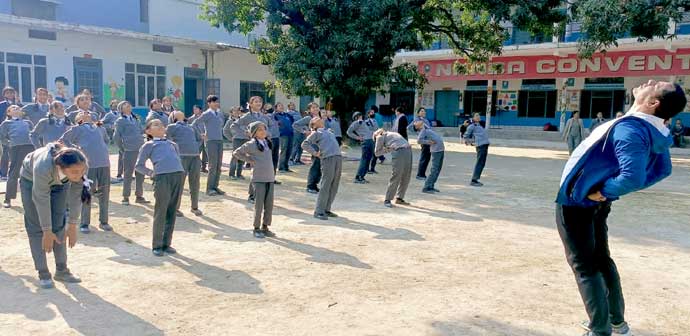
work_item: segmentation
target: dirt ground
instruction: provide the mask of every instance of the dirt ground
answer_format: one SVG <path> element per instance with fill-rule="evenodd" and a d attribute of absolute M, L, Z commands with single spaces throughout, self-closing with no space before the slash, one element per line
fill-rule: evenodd
<path fill-rule="evenodd" d="M 278 238 L 258 240 L 251 235 L 252 207 L 246 203 L 247 181 L 229 181 L 225 174 L 221 186 L 229 195 L 219 198 L 202 197 L 203 218 L 189 214 L 189 198 L 185 195 L 182 208 L 187 216 L 178 220 L 173 243 L 179 254 L 156 259 L 150 252 L 152 206 L 120 206 L 121 185 L 112 186 L 110 223 L 116 230 L 110 234 L 97 230 L 81 237 L 77 247 L 68 251 L 70 268 L 85 281 L 79 285 L 57 284 L 55 290 L 38 289 L 19 207 L 0 210 L 0 335 L 515 335 L 581 335 L 578 324 L 586 316 L 554 224 L 553 203 L 566 152 L 548 150 L 491 147 L 482 189 L 467 186 L 474 161 L 473 148 L 450 142 L 439 184 L 440 194 L 431 196 L 421 193 L 421 182 L 413 180 L 407 198 L 413 205 L 385 209 L 381 203 L 391 165 L 383 165 L 368 185 L 351 184 L 357 162 L 344 163 L 344 175 L 334 209 L 341 217 L 327 222 L 312 218 L 315 196 L 304 192 L 307 166 L 295 168 L 296 173 L 279 175 L 273 228 Z M 676 158 L 673 176 L 651 189 L 631 195 L 616 203 L 609 221 L 611 250 L 620 270 L 627 306 L 627 318 L 636 335 L 687 335 L 690 328 L 690 158 Z M 153 198 L 148 180 L 145 196 Z"/>

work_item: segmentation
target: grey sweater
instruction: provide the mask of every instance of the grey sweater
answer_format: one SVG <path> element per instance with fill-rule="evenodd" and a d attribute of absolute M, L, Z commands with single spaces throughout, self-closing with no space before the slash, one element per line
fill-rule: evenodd
<path fill-rule="evenodd" d="M 42 147 L 49 143 L 59 140 L 71 125 L 67 124 L 67 118 L 58 119 L 53 117 L 48 117 L 40 120 L 35 126 L 30 135 L 33 145 L 37 148 Z"/>
<path fill-rule="evenodd" d="M 25 106 L 21 109 L 24 111 L 26 117 L 35 125 L 43 118 L 47 117 L 49 110 L 49 104 L 42 105 L 38 103 L 33 103 Z"/>
<path fill-rule="evenodd" d="M 90 167 L 94 168 L 109 167 L 110 165 L 108 146 L 109 139 L 104 128 L 90 123 L 85 123 L 80 125 L 69 128 L 60 139 L 65 145 L 78 148 L 82 150 L 86 156 Z"/>
<path fill-rule="evenodd" d="M 293 124 L 293 128 L 294 132 L 299 133 L 304 133 L 310 131 L 309 124 L 311 122 L 312 116 L 310 115 L 306 115 L 308 116 L 303 117 L 300 119 L 296 120 Z"/>
<path fill-rule="evenodd" d="M 138 172 L 148 176 L 152 176 L 169 173 L 180 172 L 184 172 L 180 159 L 178 146 L 172 141 L 165 139 L 156 139 L 148 141 L 141 147 L 136 164 L 135 169 Z M 153 164 L 153 170 L 146 167 L 146 161 L 150 159 Z"/>
<path fill-rule="evenodd" d="M 78 115 L 83 110 L 75 110 L 69 113 L 68 112 L 67 117 L 73 124 L 77 124 L 76 119 Z M 91 116 L 92 120 L 95 122 L 99 120 L 100 120 L 100 118 L 97 112 L 89 111 L 88 112 Z"/>
<path fill-rule="evenodd" d="M 318 152 L 320 152 L 320 158 L 325 158 L 333 156 L 340 156 L 341 154 L 340 148 L 334 134 L 330 131 L 324 128 L 320 128 L 310 134 L 301 145 L 302 149 L 313 155 Z"/>
<path fill-rule="evenodd" d="M 256 112 L 249 112 L 240 117 L 238 120 L 231 125 L 233 135 L 235 139 L 244 139 L 249 140 L 248 127 L 252 122 L 259 121 L 263 122 L 269 126 L 267 121 L 263 114 Z M 268 137 L 270 138 L 270 134 Z"/>
<path fill-rule="evenodd" d="M 202 139 L 201 134 L 197 128 L 192 127 L 184 121 L 179 121 L 167 127 L 166 137 L 178 145 L 180 156 L 198 156 L 200 153 L 200 147 Z"/>
<path fill-rule="evenodd" d="M 325 125 L 327 129 L 331 130 L 336 137 L 342 137 L 342 132 L 341 128 L 340 121 L 339 119 L 334 117 L 335 118 L 329 118 L 325 119 Z"/>
<path fill-rule="evenodd" d="M 360 141 L 373 140 L 373 134 L 376 128 L 375 122 L 370 119 L 366 120 L 362 120 L 354 121 L 349 127 L 347 131 L 347 135 L 351 138 L 357 140 L 361 137 L 363 139 Z"/>
<path fill-rule="evenodd" d="M 416 132 L 414 128 L 414 123 L 418 122 L 416 121 L 421 121 L 424 123 L 425 127 L 431 128 L 432 127 L 430 122 L 428 119 L 420 117 L 419 118 L 418 116 L 414 118 L 412 122 L 408 124 L 407 128 L 408 132 Z"/>
<path fill-rule="evenodd" d="M 147 123 L 153 119 L 157 119 L 161 121 L 164 126 L 168 125 L 170 121 L 168 115 L 161 111 L 156 111 L 150 110 L 146 118 L 145 122 Z"/>
<path fill-rule="evenodd" d="M 103 126 L 107 129 L 113 129 L 117 120 L 121 115 L 121 113 L 117 111 L 110 111 L 101 119 Z"/>
<path fill-rule="evenodd" d="M 9 144 L 10 147 L 21 145 L 32 144 L 30 133 L 34 125 L 30 120 L 24 119 L 10 119 L 3 121 L 0 125 L 0 140 L 5 144 Z"/>
<path fill-rule="evenodd" d="M 375 140 L 375 156 L 380 156 L 386 153 L 394 151 L 403 148 L 409 148 L 410 146 L 408 142 L 398 133 L 389 131 L 384 133 Z"/>
<path fill-rule="evenodd" d="M 264 146 L 263 151 L 260 151 L 258 146 L 259 140 L 254 138 L 245 143 L 233 152 L 233 157 L 236 157 L 240 160 L 251 163 L 253 167 L 251 182 L 274 182 L 275 180 L 271 149 L 268 148 L 267 141 L 264 141 Z"/>
<path fill-rule="evenodd" d="M 26 156 L 23 162 L 20 173 L 21 177 L 25 178 L 33 182 L 32 191 L 32 198 L 37 210 L 40 225 L 44 232 L 52 230 L 52 217 L 50 197 L 51 186 L 65 185 L 67 189 L 68 224 L 77 224 L 79 220 L 82 206 L 81 193 L 83 188 L 80 183 L 64 182 L 60 179 L 58 169 L 55 164 L 53 154 L 54 148 L 52 144 L 38 149 Z"/>
<path fill-rule="evenodd" d="M 270 138 L 279 138 L 280 136 L 280 132 L 279 123 L 277 118 L 276 113 L 271 113 L 269 114 L 265 114 L 264 117 L 267 121 L 268 131 L 270 135 Z"/>
<path fill-rule="evenodd" d="M 490 144 L 487 131 L 478 123 L 473 123 L 468 127 L 466 132 L 464 136 L 464 139 L 473 143 L 477 146 L 481 146 Z"/>
<path fill-rule="evenodd" d="M 224 117 L 222 111 L 214 111 L 210 109 L 204 112 L 197 118 L 193 121 L 192 126 L 204 130 L 207 137 L 207 141 L 223 141 L 223 134 L 222 129 L 224 125 Z"/>
<path fill-rule="evenodd" d="M 89 110 L 94 112 L 96 116 L 95 115 L 94 121 L 99 120 L 105 115 L 105 111 L 103 107 L 99 104 L 93 101 L 89 109 Z M 65 111 L 66 113 L 71 114 L 71 112 L 79 110 L 79 108 L 75 105 L 77 104 L 71 104 Z"/>
<path fill-rule="evenodd" d="M 418 136 L 417 142 L 420 144 L 430 145 L 430 152 L 441 152 L 445 150 L 443 139 L 440 135 L 432 130 L 432 129 L 425 126 L 420 132 Z"/>
<path fill-rule="evenodd" d="M 143 133 L 144 129 L 140 122 L 132 116 L 120 116 L 115 123 L 115 132 L 114 130 L 113 140 L 116 145 L 122 151 L 138 151 L 144 143 Z"/>

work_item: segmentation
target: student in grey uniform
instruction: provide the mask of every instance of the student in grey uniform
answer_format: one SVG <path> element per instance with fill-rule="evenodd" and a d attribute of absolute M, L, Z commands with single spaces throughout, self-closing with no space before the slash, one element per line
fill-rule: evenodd
<path fill-rule="evenodd" d="M 153 222 L 152 254 L 161 258 L 165 253 L 175 255 L 176 251 L 171 245 L 176 219 L 176 213 L 181 195 L 184 171 L 180 159 L 178 146 L 172 141 L 165 139 L 166 129 L 164 125 L 160 120 L 155 119 L 147 122 L 145 130 L 149 140 L 140 148 L 135 170 L 145 175 L 152 177 L 154 181 L 154 196 L 155 200 Z M 145 164 L 149 159 L 153 165 L 153 170 L 147 168 Z"/>
<path fill-rule="evenodd" d="M 421 150 L 416 178 L 418 180 L 424 180 L 427 178 L 426 173 L 431 157 L 430 146 L 426 145 L 421 145 Z M 413 122 L 408 125 L 408 132 L 414 132 L 415 130 L 414 123 L 418 121 L 422 121 L 427 128 L 431 128 L 431 123 L 426 117 L 426 112 L 424 108 L 420 108 L 417 113 L 417 116 L 413 120 Z"/>
<path fill-rule="evenodd" d="M 161 98 L 161 106 L 160 110 L 168 117 L 168 123 L 167 125 L 174 123 L 175 123 L 175 116 L 174 118 L 175 107 L 172 103 L 172 98 L 169 96 L 165 96 Z"/>
<path fill-rule="evenodd" d="M 48 100 L 48 90 L 44 88 L 36 88 L 36 102 L 25 106 L 21 109 L 24 111 L 25 117 L 31 121 L 35 125 L 37 125 L 39 121 L 47 116 L 49 112 L 50 108 Z"/>
<path fill-rule="evenodd" d="M 71 122 L 66 117 L 63 104 L 59 101 L 53 101 L 50 105 L 50 111 L 47 117 L 40 120 L 34 127 L 30 134 L 31 140 L 35 148 L 40 148 L 51 142 L 56 141 L 61 138 L 68 128 L 72 126 Z"/>
<path fill-rule="evenodd" d="M 276 117 L 280 138 L 280 155 L 279 159 L 278 170 L 285 173 L 292 172 L 289 168 L 289 160 L 291 159 L 294 137 L 294 131 L 292 126 L 295 120 L 292 114 L 285 112 L 281 103 L 277 103 L 276 106 L 275 119 Z"/>
<path fill-rule="evenodd" d="M 132 113 L 132 105 L 127 101 L 123 101 L 118 104 L 118 109 L 121 115 L 115 122 L 115 129 L 113 137 L 114 143 L 123 154 L 123 185 L 122 194 L 123 196 L 122 205 L 130 205 L 129 199 L 131 192 L 132 180 L 135 179 L 135 202 L 139 204 L 146 204 L 151 203 L 143 197 L 143 191 L 144 175 L 135 170 L 136 161 L 140 148 L 144 143 L 143 128 L 137 116 Z"/>
<path fill-rule="evenodd" d="M 471 144 L 476 147 L 477 159 L 471 181 L 470 186 L 480 187 L 484 185 L 480 181 L 482 172 L 485 166 L 488 153 L 488 149 L 490 144 L 487 131 L 480 125 L 481 117 L 478 113 L 475 113 L 473 117 L 473 123 L 468 128 L 464 136 L 466 144 Z"/>
<path fill-rule="evenodd" d="M 363 116 L 361 112 L 355 112 L 353 115 L 353 122 L 349 127 L 346 134 L 351 138 L 360 142 L 361 144 L 361 157 L 358 170 L 354 182 L 360 184 L 369 183 L 365 179 L 371 161 L 374 155 L 373 129 L 374 125 L 372 123 L 371 119 L 363 120 Z"/>
<path fill-rule="evenodd" d="M 10 105 L 7 110 L 7 114 L 10 119 L 4 120 L 0 126 L 0 141 L 9 145 L 4 148 L 9 150 L 9 169 L 4 202 L 2 207 L 11 208 L 11 200 L 16 198 L 19 176 L 22 163 L 25 157 L 35 149 L 31 141 L 30 133 L 33 128 L 31 121 L 23 118 L 24 115 L 19 106 L 15 105 Z"/>
<path fill-rule="evenodd" d="M 65 283 L 77 283 L 82 281 L 72 274 L 67 266 L 67 247 L 73 248 L 77 241 L 77 224 L 81 211 L 82 203 L 90 202 L 90 195 L 83 177 L 88 168 L 86 158 L 79 150 L 66 147 L 58 143 L 50 143 L 26 156 L 22 163 L 21 174 L 21 195 L 24 212 L 24 221 L 34 265 L 39 277 L 39 285 L 43 288 L 53 288 L 54 284 L 47 262 L 46 253 L 54 252 L 56 268 L 54 279 Z"/>
<path fill-rule="evenodd" d="M 94 196 L 99 199 L 99 228 L 104 231 L 112 231 L 112 227 L 108 223 L 109 198 L 110 190 L 110 165 L 108 149 L 108 144 L 109 140 L 104 128 L 94 123 L 89 112 L 82 112 L 77 118 L 78 126 L 70 127 L 60 139 L 65 145 L 80 149 L 87 157 L 89 168 L 87 175 L 88 179 L 91 180 L 91 190 Z M 82 208 L 80 232 L 85 233 L 90 233 L 91 209 L 91 204 L 84 204 Z"/>
<path fill-rule="evenodd" d="M 198 217 L 204 214 L 199 209 L 200 171 L 201 166 L 199 157 L 200 151 L 200 144 L 202 140 L 201 134 L 198 129 L 193 127 L 186 122 L 184 113 L 180 111 L 174 111 L 173 115 L 175 119 L 175 123 L 168 125 L 166 132 L 167 138 L 177 144 L 180 154 L 181 163 L 185 173 L 183 177 L 181 192 L 184 186 L 184 179 L 189 178 L 189 189 L 191 200 L 191 212 Z M 180 211 L 180 202 L 178 202 L 177 209 L 177 216 L 183 215 Z"/>
<path fill-rule="evenodd" d="M 154 99 L 150 101 L 149 106 L 150 110 L 145 120 L 146 123 L 154 119 L 160 120 L 164 126 L 168 125 L 170 121 L 168 115 L 163 112 L 161 102 L 159 99 Z"/>
<path fill-rule="evenodd" d="M 305 164 L 301 162 L 301 158 L 303 151 L 301 145 L 305 138 L 305 134 L 297 131 L 298 130 L 293 129 L 294 134 L 291 154 L 289 158 L 289 165 L 301 165 Z M 291 101 L 288 105 L 288 111 L 287 113 L 291 115 L 293 120 L 293 124 L 304 117 L 306 113 L 295 110 L 295 104 Z M 308 124 L 306 128 L 308 129 Z"/>
<path fill-rule="evenodd" d="M 4 100 L 0 104 L 0 124 L 8 118 L 7 113 L 8 107 L 12 105 L 23 106 L 18 102 L 16 100 L 16 90 L 12 87 L 8 86 L 3 88 L 2 94 Z M 0 145 L 2 146 L 0 162 L 0 180 L 7 181 L 7 175 L 9 167 L 9 144 L 3 141 Z"/>
<path fill-rule="evenodd" d="M 378 111 L 377 107 L 372 105 L 372 109 L 369 110 L 366 120 L 369 124 L 372 131 L 372 133 L 379 129 L 379 124 L 376 118 Z M 381 155 L 382 156 L 377 156 L 372 154 L 372 157 L 370 162 L 369 167 L 368 173 L 373 174 L 378 174 L 375 168 L 377 164 L 377 158 L 382 164 L 385 160 L 385 156 Z"/>
<path fill-rule="evenodd" d="M 114 144 L 114 137 L 115 123 L 120 116 L 121 115 L 117 108 L 119 102 L 116 98 L 110 101 L 109 110 L 101 120 L 101 122 L 107 133 L 110 139 L 110 144 Z M 111 180 L 111 183 L 121 183 L 123 180 L 122 176 L 123 174 L 123 152 L 118 150 L 118 154 L 117 173 L 116 178 Z"/>
<path fill-rule="evenodd" d="M 208 157 L 204 141 L 202 141 L 200 150 L 201 154 L 201 173 L 208 173 L 207 167 L 208 163 Z M 192 125 L 197 118 L 200 117 L 203 111 L 199 105 L 193 105 L 193 114 L 187 120 L 188 124 Z M 205 130 L 203 129 L 202 125 L 197 125 L 196 128 L 198 128 L 201 134 L 205 134 Z"/>
<path fill-rule="evenodd" d="M 223 134 L 226 139 L 231 142 L 233 146 L 233 150 L 240 147 L 235 147 L 234 136 L 235 128 L 234 130 L 233 125 L 241 116 L 241 108 L 238 106 L 236 106 L 231 108 L 229 117 L 225 123 L 223 130 Z M 242 177 L 237 176 L 238 161 L 236 157 L 232 155 L 231 159 L 229 173 L 229 177 L 232 181 Z"/>
<path fill-rule="evenodd" d="M 567 122 L 565 126 L 563 134 L 563 138 L 566 142 L 569 150 L 569 154 L 572 154 L 575 149 L 579 146 L 585 136 L 585 128 L 582 120 L 579 116 L 579 111 L 574 111 L 572 116 Z"/>
<path fill-rule="evenodd" d="M 331 110 L 326 110 L 326 118 L 325 122 L 326 128 L 330 130 L 335 136 L 339 146 L 342 146 L 342 132 L 339 118 L 335 116 L 335 112 Z"/>
<path fill-rule="evenodd" d="M 276 110 L 280 109 L 281 111 L 284 110 L 284 105 L 279 102 L 275 106 L 275 111 L 273 108 L 269 109 L 265 109 L 266 114 L 264 115 L 268 122 L 267 126 L 269 135 L 272 145 L 272 160 L 274 167 L 274 173 L 277 171 L 279 162 L 280 154 L 280 149 L 281 145 L 280 134 L 279 119 L 277 115 Z M 276 184 L 280 184 L 282 183 L 276 180 Z"/>
<path fill-rule="evenodd" d="M 309 111 L 309 115 L 304 117 L 293 124 L 293 128 L 295 131 L 307 136 L 315 130 L 310 128 L 312 118 L 321 118 L 319 105 L 313 102 L 308 105 Z M 312 163 L 308 173 L 307 184 L 306 192 L 314 194 L 319 193 L 318 185 L 322 178 L 321 167 L 321 162 L 320 158 L 312 155 Z M 318 151 L 318 147 L 313 149 Z"/>
<path fill-rule="evenodd" d="M 342 171 L 342 159 L 341 152 L 334 134 L 324 128 L 325 124 L 321 118 L 315 116 L 310 123 L 311 128 L 316 130 L 309 135 L 302 144 L 303 149 L 321 160 L 321 169 L 323 177 L 322 182 L 322 187 L 318 196 L 314 217 L 322 220 L 326 220 L 330 217 L 338 217 L 332 210 L 332 205 L 338 190 Z"/>
<path fill-rule="evenodd" d="M 427 193 L 435 193 L 440 192 L 435 186 L 441 171 L 444 159 L 444 150 L 445 150 L 443 138 L 426 125 L 423 121 L 419 120 L 414 123 L 414 128 L 418 133 L 418 138 L 417 143 L 430 146 L 431 158 L 431 170 L 429 175 L 426 179 L 422 192 Z"/>
<path fill-rule="evenodd" d="M 249 140 L 248 125 L 255 121 L 266 121 L 261 111 L 263 104 L 263 99 L 258 96 L 252 96 L 249 100 L 249 112 L 240 117 L 240 118 L 231 125 L 233 138 L 233 148 L 240 148 L 243 144 Z M 238 159 L 235 166 L 231 166 L 231 178 L 234 174 L 235 179 L 244 179 L 242 173 L 244 162 Z"/>
<path fill-rule="evenodd" d="M 254 228 L 253 233 L 256 238 L 263 238 L 267 236 L 271 237 L 275 236 L 269 228 L 272 221 L 273 204 L 274 198 L 275 172 L 272 161 L 272 156 L 271 147 L 274 146 L 268 138 L 267 126 L 262 121 L 256 121 L 249 124 L 249 129 L 252 139 L 233 151 L 233 155 L 249 163 L 253 166 L 251 181 L 254 192 L 254 207 L 255 211 L 254 218 Z"/>
<path fill-rule="evenodd" d="M 392 207 L 391 202 L 394 196 L 396 204 L 409 205 L 404 199 L 411 178 L 412 166 L 412 152 L 409 143 L 405 140 L 403 136 L 396 132 L 389 132 L 379 128 L 374 134 L 375 144 L 375 155 L 380 156 L 386 153 L 392 153 L 392 175 L 389 181 L 383 206 Z"/>
<path fill-rule="evenodd" d="M 75 103 L 66 109 L 67 116 L 73 124 L 76 124 L 76 118 L 78 114 L 82 111 L 87 111 L 92 114 L 92 120 L 100 120 L 105 113 L 104 109 L 98 104 L 92 101 L 92 97 L 88 90 L 84 90 L 81 94 L 75 97 Z"/>
<path fill-rule="evenodd" d="M 219 184 L 223 154 L 223 134 L 222 130 L 224 125 L 224 116 L 220 109 L 220 102 L 218 97 L 214 95 L 209 95 L 206 100 L 207 104 L 209 108 L 196 119 L 194 121 L 192 127 L 201 127 L 205 132 L 204 136 L 206 142 L 205 146 L 208 153 L 209 163 L 209 174 L 207 180 L 206 192 L 208 196 L 216 196 L 225 194 L 226 193 L 219 189 Z"/>

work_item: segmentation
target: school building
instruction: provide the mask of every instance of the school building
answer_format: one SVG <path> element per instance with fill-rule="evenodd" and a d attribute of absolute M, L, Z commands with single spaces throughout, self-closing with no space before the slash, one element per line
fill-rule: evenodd
<path fill-rule="evenodd" d="M 619 47 L 609 49 L 606 53 L 597 53 L 590 59 L 578 59 L 576 42 L 580 33 L 571 31 L 546 43 L 535 41 L 518 34 L 512 34 L 501 55 L 492 58 L 488 64 L 465 65 L 468 71 L 458 72 L 454 64 L 458 62 L 465 63 L 449 50 L 436 45 L 436 50 L 404 51 L 397 54 L 395 62 L 407 62 L 417 64 L 420 72 L 426 75 L 429 81 L 424 90 L 393 94 L 388 97 L 379 96 L 370 100 L 392 105 L 401 104 L 425 108 L 429 118 L 441 126 L 450 127 L 458 126 L 467 117 L 478 112 L 484 116 L 490 111 L 490 126 L 496 128 L 540 129 L 549 122 L 558 128 L 561 114 L 565 113 L 568 118 L 572 112 L 578 109 L 588 128 L 591 119 L 600 111 L 607 119 L 613 118 L 618 111 L 625 111 L 633 104 L 632 88 L 650 79 L 665 80 L 681 84 L 690 96 L 690 15 L 686 15 L 687 22 L 676 26 L 677 39 L 666 41 L 639 42 L 632 38 L 619 39 Z M 680 116 L 686 125 L 690 125 L 690 105 Z"/>

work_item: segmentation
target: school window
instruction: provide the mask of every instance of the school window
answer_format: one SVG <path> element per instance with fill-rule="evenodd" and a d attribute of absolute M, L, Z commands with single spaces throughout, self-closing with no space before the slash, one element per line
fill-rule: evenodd
<path fill-rule="evenodd" d="M 518 117 L 539 118 L 554 118 L 557 104 L 557 91 L 555 90 L 541 91 L 521 90 L 518 95 Z"/>
<path fill-rule="evenodd" d="M 142 107 L 147 107 L 149 102 L 154 99 L 166 96 L 166 67 L 140 64 L 125 63 L 125 97 L 127 101 L 132 102 L 135 106 Z"/>
<path fill-rule="evenodd" d="M 17 91 L 19 100 L 23 103 L 28 103 L 32 102 L 35 89 L 40 87 L 47 88 L 46 56 L 36 55 L 0 52 L 0 88 L 8 85 L 14 87 Z"/>
<path fill-rule="evenodd" d="M 601 112 L 606 119 L 612 119 L 616 113 L 624 110 L 625 96 L 625 90 L 584 90 L 581 92 L 580 111 L 580 117 L 583 119 L 596 118 L 597 113 Z"/>
<path fill-rule="evenodd" d="M 206 87 L 207 95 L 213 95 L 220 96 L 220 79 L 214 79 L 208 78 L 210 79 L 206 79 Z"/>
<path fill-rule="evenodd" d="M 276 98 L 272 95 L 269 96 L 267 91 L 263 83 L 257 82 L 240 82 L 240 103 L 244 108 L 248 102 L 250 97 L 255 96 L 259 96 L 263 98 L 264 102 L 274 104 Z"/>
<path fill-rule="evenodd" d="M 56 5 L 53 1 L 37 0 L 12 0 L 11 9 L 13 15 L 45 20 L 56 20 Z"/>

